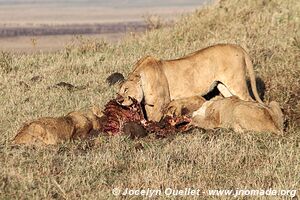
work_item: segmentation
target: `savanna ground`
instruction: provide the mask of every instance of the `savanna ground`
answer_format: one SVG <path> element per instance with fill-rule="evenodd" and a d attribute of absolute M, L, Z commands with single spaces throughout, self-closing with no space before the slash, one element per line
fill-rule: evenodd
<path fill-rule="evenodd" d="M 172 27 L 150 31 L 139 37 L 127 37 L 119 43 L 113 44 L 102 41 L 82 41 L 77 45 L 68 47 L 64 50 L 56 53 L 46 54 L 20 55 L 2 52 L 0 56 L 0 133 L 0 199 L 115 199 L 111 192 L 113 188 L 120 188 L 143 189 L 141 188 L 163 189 L 168 187 L 182 189 L 189 187 L 198 188 L 204 191 L 211 189 L 291 189 L 298 190 L 297 196 L 300 197 L 300 138 L 299 119 L 300 69 L 299 65 L 300 49 L 299 21 L 300 3 L 296 0 L 249 1 L 225 0 L 217 4 L 202 9 L 182 18 Z M 108 86 L 104 79 L 116 70 L 127 75 L 135 61 L 146 55 L 152 55 L 164 59 L 175 58 L 216 43 L 232 43 L 239 44 L 247 49 L 253 61 L 256 73 L 264 80 L 266 86 L 265 101 L 275 100 L 281 103 L 287 121 L 285 135 L 275 135 L 268 133 L 249 133 L 241 134 L 222 129 L 213 131 L 195 130 L 185 134 L 178 134 L 166 139 L 155 139 L 151 136 L 138 140 L 131 140 L 123 136 L 110 137 L 100 136 L 91 141 L 76 141 L 50 147 L 37 147 L 11 146 L 10 141 L 24 122 L 43 116 L 59 116 L 75 110 L 86 109 L 93 105 L 102 106 L 115 95 L 117 89 Z M 80 87 L 72 89 L 50 87 L 61 81 L 67 82 Z M 256 197 L 251 198 L 280 199 L 284 197 Z M 228 195 L 222 199 L 232 199 Z M 204 199 L 213 198 L 203 195 Z M 241 196 L 236 199 L 245 199 Z"/>

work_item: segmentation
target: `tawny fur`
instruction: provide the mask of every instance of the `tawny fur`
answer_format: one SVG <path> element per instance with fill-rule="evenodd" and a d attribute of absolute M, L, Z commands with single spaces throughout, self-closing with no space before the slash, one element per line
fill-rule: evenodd
<path fill-rule="evenodd" d="M 119 95 L 124 98 L 120 102 L 121 105 L 127 106 L 132 104 L 131 98 L 137 99 L 140 103 L 144 99 L 146 113 L 149 120 L 159 121 L 163 115 L 163 108 L 172 100 L 176 100 L 194 96 L 202 96 L 206 94 L 220 82 L 227 86 L 220 89 L 225 91 L 220 91 L 223 95 L 227 94 L 234 95 L 243 100 L 251 101 L 254 100 L 250 97 L 246 82 L 246 72 L 248 71 L 253 93 L 257 101 L 262 103 L 257 91 L 253 66 L 248 54 L 240 46 L 228 44 L 219 44 L 198 51 L 182 58 L 173 60 L 158 60 L 152 57 L 148 56 L 138 61 L 133 70 L 129 75 L 127 80 L 120 86 Z"/>
<path fill-rule="evenodd" d="M 204 103 L 198 110 L 193 113 L 192 122 L 193 125 L 206 129 L 223 128 L 232 128 L 234 131 L 239 132 L 249 131 L 264 132 L 283 133 L 283 116 L 282 112 L 278 103 L 273 101 L 267 106 L 251 101 L 244 101 L 234 96 L 227 98 L 219 98 L 213 99 Z"/>
<path fill-rule="evenodd" d="M 54 118 L 55 117 L 47 117 L 41 118 L 24 125 L 18 132 L 13 141 L 14 144 L 29 144 L 27 145 L 36 144 L 40 144 L 53 145 L 65 141 L 72 139 L 83 139 L 87 137 L 92 130 L 100 130 L 100 122 L 98 117 L 95 112 L 95 107 L 93 112 L 90 111 L 86 113 L 80 112 L 70 112 L 67 116 Z"/>
<path fill-rule="evenodd" d="M 164 115 L 171 116 L 179 116 L 192 114 L 192 113 L 200 108 L 206 101 L 202 96 L 192 96 L 194 97 L 189 97 L 181 99 L 176 100 L 172 100 L 166 107 L 164 110 Z"/>

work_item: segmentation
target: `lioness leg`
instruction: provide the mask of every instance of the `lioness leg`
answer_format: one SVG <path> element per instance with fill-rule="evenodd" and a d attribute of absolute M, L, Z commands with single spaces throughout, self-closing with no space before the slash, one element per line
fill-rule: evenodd
<path fill-rule="evenodd" d="M 233 96 L 233 95 L 224 84 L 220 83 L 217 85 L 217 87 L 220 92 L 224 97 L 228 97 Z"/>
<path fill-rule="evenodd" d="M 163 108 L 171 101 L 170 98 L 169 88 L 167 79 L 163 71 L 159 62 L 154 62 L 153 60 L 153 63 L 149 63 L 149 65 L 145 67 L 145 70 L 141 72 L 141 84 L 144 96 L 146 113 L 148 120 L 158 121 L 162 118 L 163 114 Z"/>
<path fill-rule="evenodd" d="M 249 93 L 247 85 L 245 80 L 241 81 L 240 78 L 238 81 L 234 80 L 230 81 L 227 83 L 225 82 L 219 83 L 217 87 L 221 93 L 224 97 L 237 96 L 239 99 L 247 101 L 254 101 L 251 97 Z"/>
<path fill-rule="evenodd" d="M 159 120 L 163 117 L 162 110 L 161 111 L 162 107 L 162 106 L 155 104 L 157 105 L 145 105 L 146 115 L 147 115 L 147 119 L 151 121 L 161 121 Z"/>

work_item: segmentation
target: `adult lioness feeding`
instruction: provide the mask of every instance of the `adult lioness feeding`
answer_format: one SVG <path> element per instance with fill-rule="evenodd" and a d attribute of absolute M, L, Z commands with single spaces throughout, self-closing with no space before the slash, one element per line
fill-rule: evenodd
<path fill-rule="evenodd" d="M 136 99 L 140 102 L 144 101 L 146 113 L 149 120 L 159 121 L 163 115 L 162 110 L 171 100 L 181 99 L 198 95 L 201 96 L 206 94 L 218 84 L 223 87 L 218 88 L 223 96 L 227 97 L 234 95 L 243 100 L 252 100 L 249 94 L 246 82 L 246 71 L 248 71 L 252 89 L 255 98 L 258 102 L 262 103 L 257 91 L 253 66 L 249 57 L 245 50 L 239 46 L 230 44 L 219 44 L 198 51 L 182 58 L 171 60 L 158 60 L 149 56 L 142 59 L 136 64 L 133 70 L 129 75 L 127 80 L 121 86 L 119 92 L 120 97 L 119 103 L 125 106 L 132 105 L 132 98 Z"/>

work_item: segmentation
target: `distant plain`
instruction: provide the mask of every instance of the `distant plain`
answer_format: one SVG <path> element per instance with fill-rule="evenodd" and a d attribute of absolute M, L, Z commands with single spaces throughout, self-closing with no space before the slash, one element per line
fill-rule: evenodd
<path fill-rule="evenodd" d="M 29 0 L 21 1 L 0 1 L 0 50 L 25 53 L 42 52 L 50 52 L 62 49 L 69 43 L 73 41 L 76 36 L 82 36 L 93 39 L 100 38 L 112 42 L 116 42 L 123 38 L 126 34 L 133 32 L 140 32 L 146 30 L 146 17 L 155 16 L 160 22 L 169 23 L 181 14 L 193 11 L 201 5 L 200 1 L 191 0 L 185 1 L 177 0 L 173 1 L 169 0 L 161 2 L 159 1 L 122 1 L 118 0 L 110 1 L 65 1 L 39 1 L 38 3 Z M 110 31 L 88 31 L 95 26 L 100 26 L 103 24 L 111 26 Z M 49 34 L 36 34 L 38 28 L 54 30 Z M 121 26 L 126 26 L 126 23 L 135 23 L 135 26 L 139 26 L 138 30 L 129 26 L 129 29 L 124 31 Z M 79 30 L 79 26 L 87 26 L 86 30 Z M 70 30 L 65 33 L 61 30 L 66 28 Z M 28 29 L 32 29 L 32 33 L 28 33 Z"/>

